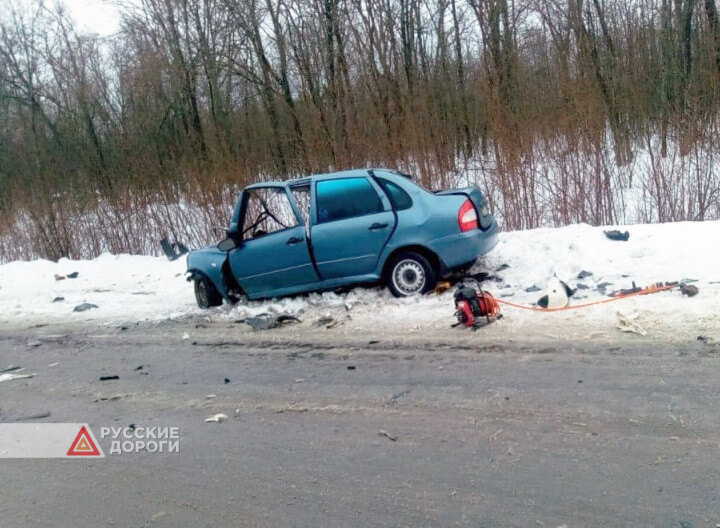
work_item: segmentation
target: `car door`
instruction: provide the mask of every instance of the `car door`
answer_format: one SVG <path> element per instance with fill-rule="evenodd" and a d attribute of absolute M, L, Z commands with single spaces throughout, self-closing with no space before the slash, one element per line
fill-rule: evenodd
<path fill-rule="evenodd" d="M 379 256 L 395 227 L 395 217 L 388 199 L 373 180 L 365 176 L 339 178 L 333 177 L 325 179 L 319 178 L 314 181 L 314 189 L 313 224 L 311 230 L 312 247 L 316 263 L 323 280 L 372 274 L 375 270 Z"/>
<path fill-rule="evenodd" d="M 239 247 L 231 251 L 229 255 L 230 268 L 245 293 L 252 298 L 283 294 L 285 289 L 317 281 L 318 277 L 312 264 L 308 247 L 305 223 L 296 213 L 285 186 L 270 187 L 254 187 L 244 191 L 241 215 L 239 222 L 238 236 L 241 240 Z"/>

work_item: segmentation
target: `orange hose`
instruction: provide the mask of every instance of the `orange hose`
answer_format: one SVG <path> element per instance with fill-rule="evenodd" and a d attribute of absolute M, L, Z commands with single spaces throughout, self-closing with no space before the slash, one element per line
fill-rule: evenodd
<path fill-rule="evenodd" d="M 497 299 L 493 295 L 488 292 L 483 290 L 479 295 L 479 301 L 482 307 L 484 302 L 484 305 L 486 317 L 496 317 L 501 314 L 501 309 Z"/>
<path fill-rule="evenodd" d="M 678 286 L 676 283 L 675 285 L 652 287 L 650 289 L 618 296 L 589 303 L 556 308 L 545 308 L 534 306 L 530 306 L 522 305 L 503 300 L 496 299 L 486 292 L 482 292 L 490 296 L 497 306 L 497 303 L 513 307 L 532 311 L 551 312 L 562 311 L 582 308 L 611 302 L 623 299 L 640 295 L 644 295 L 672 289 Z M 498 314 L 499 312 L 499 305 L 498 307 Z"/>

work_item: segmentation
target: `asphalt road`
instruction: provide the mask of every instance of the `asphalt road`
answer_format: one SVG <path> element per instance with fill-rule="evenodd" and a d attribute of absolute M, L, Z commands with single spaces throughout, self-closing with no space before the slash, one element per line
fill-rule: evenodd
<path fill-rule="evenodd" d="M 566 343 L 556 346 L 509 343 L 484 344 L 479 332 L 476 345 L 407 347 L 387 341 L 369 344 L 362 335 L 336 349 L 332 340 L 319 338 L 317 343 L 277 339 L 290 329 L 269 331 L 273 341 L 254 336 L 237 340 L 210 327 L 192 340 L 181 338 L 182 323 L 150 327 L 0 331 L 0 366 L 21 365 L 38 374 L 35 378 L 0 383 L 0 421 L 24 420 L 41 412 L 52 413 L 38 422 L 88 422 L 96 434 L 101 426 L 179 426 L 180 453 L 126 453 L 95 460 L 0 460 L 0 527 L 50 526 L 257 527 L 451 527 L 591 527 L 596 526 L 713 527 L 720 522 L 720 348 L 700 342 L 669 344 Z M 224 423 L 205 423 L 205 418 L 220 411 L 230 416 Z M 100 382 L 105 375 L 119 375 L 118 381 Z M 110 444 L 100 441 L 107 454 Z"/>

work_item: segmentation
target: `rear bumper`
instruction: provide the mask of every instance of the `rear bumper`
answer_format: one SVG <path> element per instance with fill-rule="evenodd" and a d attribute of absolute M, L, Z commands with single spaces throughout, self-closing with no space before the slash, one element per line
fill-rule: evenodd
<path fill-rule="evenodd" d="M 426 246 L 437 254 L 446 270 L 450 270 L 474 261 L 478 257 L 491 251 L 498 244 L 498 225 L 493 217 L 489 228 L 485 230 L 476 229 L 469 231 L 455 234 L 432 240 Z"/>

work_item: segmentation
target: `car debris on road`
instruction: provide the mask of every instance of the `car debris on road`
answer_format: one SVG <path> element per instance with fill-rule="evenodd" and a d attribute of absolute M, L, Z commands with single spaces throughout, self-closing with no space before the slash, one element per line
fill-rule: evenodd
<path fill-rule="evenodd" d="M 286 313 L 274 314 L 263 313 L 252 317 L 247 318 L 244 322 L 252 327 L 254 331 L 259 331 L 271 329 L 284 324 L 293 323 L 298 323 L 303 322 L 297 317 Z"/>
<path fill-rule="evenodd" d="M 603 231 L 606 237 L 612 240 L 619 241 L 628 241 L 630 236 L 629 231 L 622 232 L 618 230 L 611 230 L 607 231 Z"/>
<path fill-rule="evenodd" d="M 99 306 L 94 304 L 86 302 L 76 306 L 73 310 L 73 312 L 82 312 L 90 310 L 99 308 Z"/>
<path fill-rule="evenodd" d="M 18 366 L 9 366 L 4 369 L 0 370 L 0 382 L 10 381 L 14 380 L 31 378 L 37 375 L 36 373 L 28 374 L 18 374 L 26 369 Z"/>
<path fill-rule="evenodd" d="M 397 436 L 391 434 L 384 430 L 378 430 L 378 435 L 386 438 L 394 442 L 398 440 Z"/>
<path fill-rule="evenodd" d="M 639 312 L 635 311 L 628 314 L 624 314 L 618 311 L 617 316 L 618 320 L 617 324 L 617 328 L 624 332 L 632 332 L 645 337 L 648 333 L 637 321 L 639 317 Z"/>

